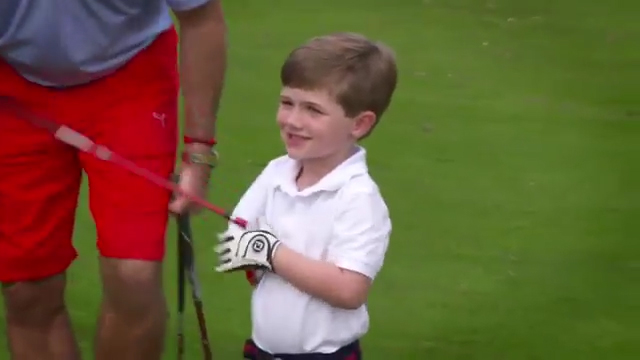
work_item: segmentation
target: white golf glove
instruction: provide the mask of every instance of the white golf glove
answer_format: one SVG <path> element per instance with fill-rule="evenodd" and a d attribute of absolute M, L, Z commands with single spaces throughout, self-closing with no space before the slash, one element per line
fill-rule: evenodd
<path fill-rule="evenodd" d="M 219 258 L 219 264 L 215 270 L 219 272 L 229 272 L 251 268 L 261 268 L 269 271 L 273 271 L 272 261 L 273 255 L 280 244 L 280 242 L 268 226 L 263 226 L 257 230 L 245 230 L 232 225 L 229 230 L 219 235 L 219 243 L 215 249 Z"/>

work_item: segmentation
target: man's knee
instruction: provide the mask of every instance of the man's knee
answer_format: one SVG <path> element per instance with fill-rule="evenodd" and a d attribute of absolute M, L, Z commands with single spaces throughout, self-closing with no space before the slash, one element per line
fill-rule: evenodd
<path fill-rule="evenodd" d="M 135 315 L 142 315 L 162 309 L 164 305 L 164 297 L 162 283 L 162 268 L 161 263 L 148 261 L 101 258 L 101 271 L 104 287 L 104 302 L 112 312 Z"/>
<path fill-rule="evenodd" d="M 2 284 L 2 292 L 6 309 L 8 323 L 19 326 L 43 326 L 48 324 L 66 311 L 64 302 L 65 280 L 64 275 L 58 275 L 43 280 L 6 284 Z"/>

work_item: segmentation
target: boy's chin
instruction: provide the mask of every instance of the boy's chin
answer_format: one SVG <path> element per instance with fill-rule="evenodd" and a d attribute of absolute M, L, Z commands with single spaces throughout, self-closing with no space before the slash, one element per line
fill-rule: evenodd
<path fill-rule="evenodd" d="M 298 161 L 305 160 L 307 157 L 304 152 L 299 150 L 300 149 L 291 149 L 287 148 L 286 151 L 287 151 L 287 155 L 292 159 Z"/>
<path fill-rule="evenodd" d="M 294 148 L 285 146 L 288 156 L 293 159 L 298 161 L 305 160 L 310 157 L 307 150 L 303 148 Z"/>

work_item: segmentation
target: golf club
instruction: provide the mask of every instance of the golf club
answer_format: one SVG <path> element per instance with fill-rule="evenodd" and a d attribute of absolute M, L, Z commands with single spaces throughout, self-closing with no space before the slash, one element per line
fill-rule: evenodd
<path fill-rule="evenodd" d="M 184 359 L 184 319 L 185 297 L 186 290 L 185 277 L 187 278 L 192 290 L 192 299 L 197 316 L 201 339 L 201 343 L 205 360 L 212 360 L 213 356 L 209 340 L 207 328 L 204 313 L 200 284 L 196 272 L 192 233 L 189 214 L 185 213 L 177 216 L 178 232 L 178 322 L 177 328 L 178 352 L 178 360 Z"/>
<path fill-rule="evenodd" d="M 233 217 L 223 209 L 212 204 L 200 197 L 191 194 L 183 190 L 174 182 L 150 171 L 123 157 L 104 146 L 97 144 L 87 137 L 65 125 L 61 125 L 53 121 L 44 118 L 28 111 L 15 100 L 7 97 L 0 97 L 0 104 L 34 125 L 49 131 L 59 140 L 84 152 L 89 153 L 102 160 L 108 161 L 157 185 L 172 191 L 177 194 L 181 195 L 219 215 L 243 228 L 247 227 L 247 221 L 241 218 Z"/>

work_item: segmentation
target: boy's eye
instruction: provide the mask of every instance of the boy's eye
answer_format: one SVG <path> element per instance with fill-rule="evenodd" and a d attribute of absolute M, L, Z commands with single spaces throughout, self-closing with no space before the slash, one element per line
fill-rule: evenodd
<path fill-rule="evenodd" d="M 285 106 L 291 106 L 294 104 L 289 100 L 280 100 L 280 103 Z"/>
<path fill-rule="evenodd" d="M 310 106 L 306 108 L 308 109 L 308 110 L 314 113 L 319 114 L 320 114 L 324 113 L 317 108 Z"/>

